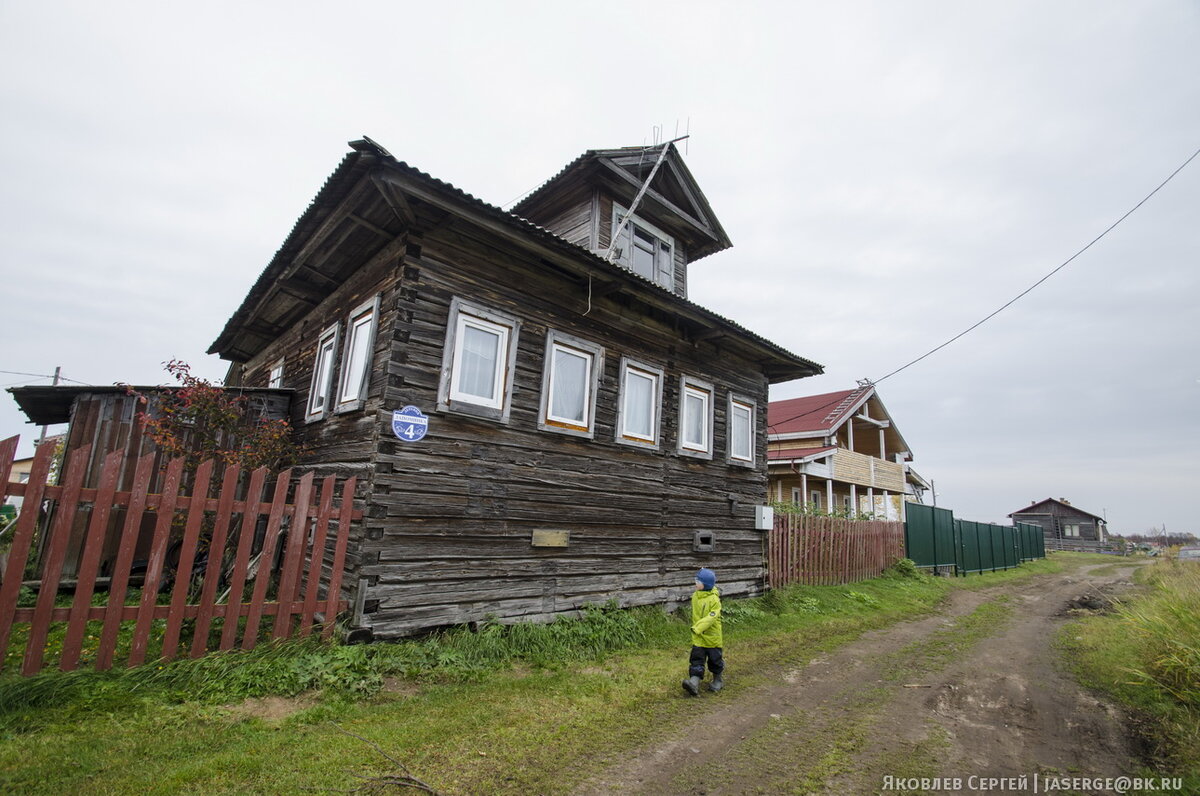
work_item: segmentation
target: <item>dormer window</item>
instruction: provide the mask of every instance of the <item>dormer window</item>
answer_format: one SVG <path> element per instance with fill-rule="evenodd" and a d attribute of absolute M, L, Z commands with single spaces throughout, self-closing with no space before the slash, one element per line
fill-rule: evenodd
<path fill-rule="evenodd" d="M 636 215 L 631 215 L 619 234 L 615 249 L 619 251 L 614 261 L 667 289 L 672 289 L 674 280 L 674 239 Z M 627 209 L 614 203 L 613 230 L 616 230 L 628 213 Z"/>

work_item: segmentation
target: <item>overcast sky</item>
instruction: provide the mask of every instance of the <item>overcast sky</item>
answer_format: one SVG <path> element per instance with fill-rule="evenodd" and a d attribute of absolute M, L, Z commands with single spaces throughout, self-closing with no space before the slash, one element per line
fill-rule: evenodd
<path fill-rule="evenodd" d="M 1200 4 L 1194 1 L 951 3 L 472 2 L 422 3 L 22 3 L 0 0 L 0 250 L 5 328 L 0 384 L 47 384 L 56 365 L 67 379 L 94 384 L 164 382 L 163 361 L 178 356 L 209 378 L 222 378 L 226 364 L 204 353 L 354 138 L 369 135 L 401 159 L 492 204 L 506 206 L 587 149 L 641 144 L 689 131 L 685 158 L 735 245 L 691 268 L 690 298 L 825 366 L 826 375 L 773 387 L 773 400 L 849 388 L 860 378 L 880 378 L 976 322 L 1056 267 L 1124 214 L 1200 147 Z M 1115 532 L 1200 530 L 1194 509 L 1200 485 L 1200 157 L 1129 219 L 1037 290 L 964 339 L 878 385 L 880 394 L 942 504 L 966 519 L 1001 521 L 1036 498 L 1061 497 L 1107 518 Z M 37 436 L 8 394 L 0 395 L 0 435 Z"/>

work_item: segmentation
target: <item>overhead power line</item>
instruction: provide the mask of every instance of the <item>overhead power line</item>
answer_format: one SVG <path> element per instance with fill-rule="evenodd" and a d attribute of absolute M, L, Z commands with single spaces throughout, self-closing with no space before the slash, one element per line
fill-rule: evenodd
<path fill-rule="evenodd" d="M 41 374 L 1 370 L 0 374 L 13 375 L 19 375 L 31 377 L 39 379 L 52 379 L 56 378 L 53 374 Z M 67 381 L 89 387 L 89 383 L 72 379 L 60 375 L 56 377 L 61 381 Z"/>
<path fill-rule="evenodd" d="M 914 365 L 971 332 L 1015 303 L 1065 267 L 1089 249 L 1136 211 L 1168 183 L 1200 154 L 1200 149 L 1198 149 L 1145 197 L 1093 239 L 1067 259 L 1003 305 L 966 329 L 918 357 L 874 381 L 877 384 Z"/>
<path fill-rule="evenodd" d="M 1084 253 L 1135 212 L 1200 155 L 1200 149 L 1197 149 L 1178 167 L 1135 205 L 1084 246 L 1067 259 L 1010 300 L 971 326 L 923 354 L 880 378 L 873 381 L 868 380 L 868 384 L 877 384 L 914 365 L 963 337 L 1018 301 Z M 771 428 L 823 411 L 839 402 L 840 398 L 825 404 L 771 424 Z"/>

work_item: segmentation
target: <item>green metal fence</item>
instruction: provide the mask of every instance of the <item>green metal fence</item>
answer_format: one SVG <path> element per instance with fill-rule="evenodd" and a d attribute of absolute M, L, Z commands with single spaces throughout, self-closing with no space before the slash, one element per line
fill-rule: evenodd
<path fill-rule="evenodd" d="M 948 571 L 961 575 L 1014 568 L 1024 562 L 1046 557 L 1044 539 L 1040 526 L 1019 523 L 1009 526 L 955 519 L 951 510 L 909 503 L 906 507 L 905 539 L 907 556 L 920 567 Z"/>

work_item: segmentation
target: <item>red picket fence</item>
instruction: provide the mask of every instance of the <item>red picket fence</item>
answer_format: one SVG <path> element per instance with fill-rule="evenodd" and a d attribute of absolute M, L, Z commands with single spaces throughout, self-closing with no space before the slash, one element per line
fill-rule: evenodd
<path fill-rule="evenodd" d="M 768 587 L 775 588 L 794 583 L 813 585 L 835 585 L 852 583 L 879 575 L 896 560 L 905 557 L 903 522 L 861 521 L 832 517 L 777 513 L 768 541 Z"/>
<path fill-rule="evenodd" d="M 322 636 L 331 637 L 337 615 L 349 606 L 340 594 L 351 522 L 363 516 L 353 509 L 355 478 L 346 479 L 338 489 L 331 475 L 316 485 L 312 472 L 299 477 L 290 501 L 292 470 L 279 473 L 266 503 L 268 469 L 256 469 L 245 478 L 237 466 L 226 467 L 219 485 L 213 484 L 214 461 L 205 462 L 196 469 L 189 495 L 182 494 L 183 460 L 171 460 L 165 467 L 160 494 L 149 494 L 156 454 L 139 457 L 132 475 L 123 472 L 123 451 L 105 457 L 94 488 L 84 488 L 90 445 L 73 452 L 64 463 L 58 485 L 46 485 L 56 447 L 52 441 L 38 447 L 27 484 L 9 483 L 18 437 L 0 441 L 0 503 L 10 496 L 23 497 L 21 509 L 10 530 L 12 542 L 0 587 L 0 668 L 9 654 L 14 625 L 29 625 L 20 673 L 32 676 L 46 664 L 48 638 L 66 622 L 57 666 L 65 672 L 79 667 L 83 651 L 97 670 L 112 667 L 124 621 L 134 623 L 120 646 L 128 645 L 126 666 L 141 665 L 161 634 L 161 658 L 169 660 L 180 654 L 181 635 L 190 632 L 183 651 L 198 658 L 214 647 L 221 650 L 240 648 L 253 649 L 269 618 L 272 639 L 311 635 L 315 621 L 323 621 Z M 71 537 L 82 535 L 75 583 L 60 583 Z M 37 581 L 22 583 L 34 537 L 45 533 Z M 126 605 L 130 587 L 138 582 L 134 553 L 143 551 L 138 604 Z M 37 589 L 33 607 L 19 607 L 22 585 Z M 116 553 L 105 562 L 111 575 L 98 578 L 104 550 Z M 108 596 L 102 605 L 93 605 L 98 585 L 108 587 Z M 97 643 L 84 645 L 88 622 L 103 623 L 89 638 Z M 56 605 L 60 592 L 71 594 L 70 606 Z M 123 479 L 131 488 L 117 490 Z"/>

